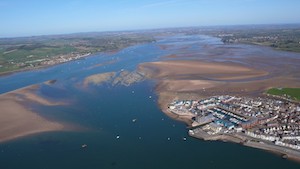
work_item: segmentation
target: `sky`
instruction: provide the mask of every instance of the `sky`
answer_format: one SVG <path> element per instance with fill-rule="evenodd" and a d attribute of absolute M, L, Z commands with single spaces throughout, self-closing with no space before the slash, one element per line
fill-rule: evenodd
<path fill-rule="evenodd" d="M 300 0 L 0 0 L 0 37 L 11 37 L 56 34 L 83 32 L 132 30 L 160 28 L 199 26 L 228 25 L 263 24 L 300 23 Z"/>

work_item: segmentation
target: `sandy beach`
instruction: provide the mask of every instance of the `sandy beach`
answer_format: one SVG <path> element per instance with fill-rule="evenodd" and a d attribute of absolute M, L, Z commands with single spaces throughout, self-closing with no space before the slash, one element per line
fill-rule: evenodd
<path fill-rule="evenodd" d="M 0 142 L 6 141 L 25 136 L 38 133 L 44 132 L 65 130 L 66 126 L 60 123 L 51 121 L 44 118 L 33 111 L 27 106 L 26 106 L 28 102 L 32 102 L 48 106 L 59 105 L 65 104 L 61 102 L 54 102 L 41 97 L 33 92 L 40 86 L 38 85 L 32 85 L 21 89 L 6 93 L 0 95 Z"/>

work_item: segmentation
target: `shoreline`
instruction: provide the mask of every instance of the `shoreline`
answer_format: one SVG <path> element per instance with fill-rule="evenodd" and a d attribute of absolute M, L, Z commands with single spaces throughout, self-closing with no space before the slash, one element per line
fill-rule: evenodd
<path fill-rule="evenodd" d="M 87 55 L 88 54 L 83 54 L 79 56 L 79 58 L 63 62 L 47 65 L 35 66 L 37 67 L 30 68 L 26 68 L 10 71 L 4 72 L 0 72 L 0 77 L 2 76 L 6 76 L 16 73 L 31 71 L 37 70 L 44 69 L 59 65 L 67 63 L 74 61 L 81 60 L 83 60 L 89 57 L 95 56 L 99 54 L 105 53 L 108 54 L 115 53 L 121 50 L 123 49 L 120 49 L 120 50 L 116 50 L 103 52 L 99 52 L 91 53 Z M 107 64 L 108 63 L 104 63 L 103 65 Z M 130 47 L 129 45 L 128 47 Z M 109 62 L 108 64 L 110 64 Z"/>
<path fill-rule="evenodd" d="M 276 77 L 268 76 L 273 71 L 259 70 L 252 71 L 251 68 L 244 67 L 237 64 L 220 63 L 195 61 L 177 60 L 175 61 L 169 60 L 163 61 L 143 63 L 138 67 L 139 70 L 144 72 L 148 78 L 157 80 L 156 91 L 159 97 L 158 104 L 163 113 L 171 118 L 185 123 L 190 130 L 192 127 L 192 116 L 183 116 L 169 111 L 168 106 L 172 101 L 180 99 L 193 100 L 193 98 L 202 98 L 220 94 L 247 95 L 260 96 L 264 95 L 263 91 L 272 86 L 279 86 L 288 83 L 288 86 L 297 86 L 300 81 L 290 81 L 289 79 L 282 76 Z M 300 152 L 295 150 L 266 143 L 262 144 L 255 144 L 255 142 L 247 140 L 256 140 L 256 139 L 238 134 L 223 134 L 212 136 L 203 132 L 199 135 L 189 135 L 196 138 L 204 140 L 219 141 L 235 143 L 245 146 L 252 147 L 281 155 L 281 156 L 294 161 L 300 162 Z M 242 79 L 242 81 L 236 82 L 226 82 L 227 79 Z M 247 79 L 255 77 L 264 77 L 264 79 L 260 79 L 249 81 Z M 218 80 L 204 80 L 203 77 L 213 77 Z M 216 78 L 215 74 L 219 74 Z M 232 67 L 225 67 L 229 65 Z"/>
<path fill-rule="evenodd" d="M 11 75 L 17 73 L 31 71 L 43 69 L 49 68 L 53 66 L 60 65 L 66 63 L 72 62 L 73 61 L 82 60 L 86 58 L 87 57 L 89 57 L 97 54 L 99 53 L 95 53 L 93 54 L 85 55 L 87 54 L 81 55 L 81 57 L 80 58 L 71 60 L 69 61 L 63 62 L 47 65 L 42 65 L 31 68 L 26 68 L 10 71 L 4 72 L 0 72 L 0 77 L 2 76 L 6 76 Z M 100 53 L 102 52 L 98 52 Z"/>
<path fill-rule="evenodd" d="M 210 135 L 200 129 L 197 129 L 197 133 L 193 133 L 192 135 L 189 129 L 188 135 L 195 138 L 206 141 L 219 141 L 233 143 L 262 150 L 276 154 L 281 156 L 281 158 L 282 158 L 294 161 L 300 163 L 300 151 L 297 151 L 289 148 L 271 144 L 266 142 L 257 140 L 253 141 L 251 141 L 255 139 L 253 138 L 245 135 L 239 134 L 226 134 Z M 162 103 L 159 103 L 159 106 L 164 114 L 173 119 L 182 122 L 186 124 L 188 129 L 194 128 L 192 125 L 192 121 L 191 116 L 178 115 L 168 110 L 166 104 Z M 173 100 L 175 99 L 177 98 L 173 98 Z"/>
<path fill-rule="evenodd" d="M 300 161 L 300 152 L 295 150 L 284 147 L 279 146 L 270 144 L 265 142 L 257 141 L 251 141 L 252 138 L 246 136 L 238 135 L 220 134 L 222 135 L 211 136 L 205 133 L 206 132 L 199 131 L 198 133 L 193 135 L 189 131 L 189 136 L 202 140 L 207 141 L 217 141 L 228 142 L 238 144 L 245 146 L 262 150 L 279 155 L 283 158 L 290 160 L 292 160 L 299 163 Z"/>
<path fill-rule="evenodd" d="M 70 62 L 78 60 L 82 60 L 87 58 L 88 57 L 97 56 L 95 55 L 102 54 L 113 54 L 119 52 L 124 49 L 129 47 L 141 44 L 145 44 L 143 43 L 139 43 L 135 44 L 132 44 L 119 49 L 110 50 L 106 51 L 100 51 L 93 53 L 83 54 L 78 57 L 80 58 L 70 60 L 68 61 L 46 65 L 37 66 L 32 68 L 24 68 L 16 70 L 3 72 L 0 72 L 0 77 L 3 76 L 7 76 L 12 74 L 17 73 L 23 72 L 36 70 L 48 68 L 54 66 L 59 65 Z M 107 63 L 105 63 L 102 65 L 114 63 L 114 61 Z"/>

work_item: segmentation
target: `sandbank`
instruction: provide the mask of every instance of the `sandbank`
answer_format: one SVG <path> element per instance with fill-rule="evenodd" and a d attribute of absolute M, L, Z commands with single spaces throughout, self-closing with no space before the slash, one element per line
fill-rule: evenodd
<path fill-rule="evenodd" d="M 114 72 L 106 72 L 108 73 L 104 73 L 96 74 L 92 75 L 85 78 L 83 83 L 84 87 L 85 87 L 90 84 L 98 85 L 102 85 L 101 84 L 110 80 L 112 80 L 112 78 L 117 74 Z"/>
<path fill-rule="evenodd" d="M 53 102 L 41 97 L 34 93 L 39 86 L 40 85 L 33 85 L 26 87 L 13 91 L 6 93 L 0 95 L 0 142 L 6 141 L 33 134 L 44 132 L 65 130 L 66 126 L 60 123 L 51 121 L 39 115 L 25 105 L 29 102 L 33 102 L 38 104 L 42 104 L 47 106 L 60 105 L 63 103 L 59 102 Z"/>
<path fill-rule="evenodd" d="M 241 79 L 250 78 L 269 75 L 267 74 L 269 73 L 262 70 L 258 70 L 235 64 L 212 62 L 195 61 L 187 60 L 172 60 L 168 61 L 164 61 L 145 63 L 139 65 L 139 70 L 146 70 L 146 75 L 153 78 L 162 78 L 166 77 L 170 79 L 172 78 L 191 79 L 210 79 L 219 80 L 230 79 L 232 80 L 237 79 Z"/>
<path fill-rule="evenodd" d="M 144 80 L 144 74 L 140 72 L 134 71 L 130 72 L 125 70 L 123 70 L 119 72 L 109 72 L 91 75 L 85 78 L 83 82 L 83 87 L 87 87 L 90 84 L 96 85 L 100 85 L 106 82 L 111 85 L 113 86 L 117 85 L 130 86 L 131 84 L 139 82 Z"/>

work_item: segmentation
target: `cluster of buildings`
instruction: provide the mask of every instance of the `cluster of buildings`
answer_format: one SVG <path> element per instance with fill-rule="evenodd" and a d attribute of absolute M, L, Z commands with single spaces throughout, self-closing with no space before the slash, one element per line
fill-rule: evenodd
<path fill-rule="evenodd" d="M 176 100 L 169 104 L 169 110 L 177 115 L 191 117 L 193 121 L 191 130 L 188 132 L 192 135 L 196 133 L 195 131 L 200 131 L 208 136 L 229 135 L 241 138 L 241 140 L 247 140 L 249 139 L 259 141 L 290 148 L 300 150 L 300 104 L 287 101 L 288 100 L 280 100 L 264 97 L 266 98 L 233 97 L 235 96 L 215 96 L 200 100 Z"/>
<path fill-rule="evenodd" d="M 43 65 L 53 65 L 66 62 L 74 60 L 77 60 L 85 57 L 90 55 L 92 53 L 81 54 L 73 53 L 69 53 L 71 54 L 63 55 L 49 59 L 50 60 L 46 59 L 47 60 L 40 63 Z"/>
<path fill-rule="evenodd" d="M 238 36 L 236 37 L 232 34 L 219 34 L 218 37 L 221 37 L 224 42 L 231 43 L 248 42 L 253 42 L 251 41 L 258 42 L 278 42 L 279 37 L 277 36 L 262 36 L 246 37 L 238 37 Z"/>
<path fill-rule="evenodd" d="M 54 57 L 50 57 L 46 56 L 46 58 L 42 59 L 31 60 L 24 62 L 19 63 L 9 62 L 13 65 L 15 65 L 19 67 L 28 68 L 33 68 L 39 66 L 46 66 L 58 64 L 70 61 L 75 60 L 81 59 L 91 54 L 91 53 L 80 54 L 76 53 L 69 53 L 71 54 L 62 55 Z"/>

